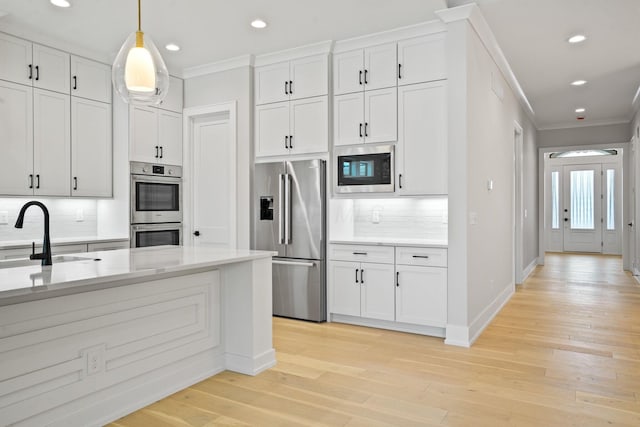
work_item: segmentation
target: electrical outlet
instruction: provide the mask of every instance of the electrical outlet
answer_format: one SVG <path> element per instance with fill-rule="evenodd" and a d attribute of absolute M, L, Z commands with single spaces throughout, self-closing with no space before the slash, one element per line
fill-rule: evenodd
<path fill-rule="evenodd" d="M 469 224 L 472 225 L 477 225 L 478 221 L 478 216 L 477 212 L 470 212 L 469 215 Z"/>
<path fill-rule="evenodd" d="M 85 356 L 87 365 L 87 375 L 93 375 L 104 371 L 104 363 L 105 345 L 101 345 L 90 348 L 85 351 Z"/>
<path fill-rule="evenodd" d="M 3 225 L 8 224 L 8 211 L 0 211 L 0 225 Z"/>
<path fill-rule="evenodd" d="M 376 224 L 380 222 L 380 214 L 379 210 L 373 210 L 372 213 L 372 221 L 375 225 Z"/>
<path fill-rule="evenodd" d="M 77 210 L 76 208 L 76 222 L 80 222 L 84 221 L 84 213 L 82 208 L 78 208 Z"/>

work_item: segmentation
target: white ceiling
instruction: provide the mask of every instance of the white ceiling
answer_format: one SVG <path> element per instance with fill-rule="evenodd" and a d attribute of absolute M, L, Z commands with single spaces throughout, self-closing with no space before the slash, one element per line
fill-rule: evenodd
<path fill-rule="evenodd" d="M 640 0 L 476 0 L 494 33 L 535 112 L 535 121 L 539 128 L 583 126 L 601 123 L 629 122 L 632 112 L 631 102 L 640 82 L 640 49 L 636 45 L 640 37 Z M 168 67 L 173 71 L 248 54 L 261 54 L 327 40 L 339 40 L 435 19 L 434 11 L 470 2 L 465 0 L 238 0 L 142 0 L 143 29 L 160 47 L 171 41 L 184 47 L 179 53 L 162 52 Z M 68 9 L 55 8 L 46 0 L 0 0 L 0 30 L 39 41 L 52 39 L 59 45 L 74 46 L 110 61 L 128 34 L 135 30 L 137 1 L 133 0 L 70 0 L 74 6 Z M 564 41 L 575 32 L 584 32 L 589 38 L 583 45 L 571 46 Z M 270 25 L 264 30 L 255 30 L 247 24 L 256 17 L 264 18 Z M 576 122 L 575 107 L 587 107 L 585 122 Z M 586 86 L 578 88 L 568 85 L 572 81 L 580 78 L 590 81 Z"/>

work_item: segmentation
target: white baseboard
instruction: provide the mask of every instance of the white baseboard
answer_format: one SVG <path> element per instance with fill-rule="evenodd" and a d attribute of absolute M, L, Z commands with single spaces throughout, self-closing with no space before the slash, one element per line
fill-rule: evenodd
<path fill-rule="evenodd" d="M 254 376 L 265 370 L 270 368 L 276 365 L 275 349 L 271 349 L 253 358 L 243 356 L 229 353 L 225 353 L 225 363 L 226 369 L 248 375 Z"/>
<path fill-rule="evenodd" d="M 537 266 L 538 264 L 538 259 L 536 258 L 523 270 L 522 277 L 522 282 L 526 281 L 533 272 Z"/>
<path fill-rule="evenodd" d="M 484 330 L 491 322 L 509 300 L 515 291 L 514 283 L 510 283 L 497 296 L 471 323 L 469 327 L 451 324 L 447 326 L 445 344 L 465 347 L 469 347 L 474 343 Z"/>

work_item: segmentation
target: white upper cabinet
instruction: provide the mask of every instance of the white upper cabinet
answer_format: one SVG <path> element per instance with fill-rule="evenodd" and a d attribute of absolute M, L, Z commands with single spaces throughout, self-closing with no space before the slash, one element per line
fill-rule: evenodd
<path fill-rule="evenodd" d="M 28 41 L 0 33 L 0 69 L 0 79 L 17 83 L 28 85 L 32 85 L 33 72 L 32 55 L 32 43 Z"/>
<path fill-rule="evenodd" d="M 256 106 L 255 119 L 255 142 L 256 156 L 271 156 L 287 154 L 288 150 L 289 128 L 289 102 L 283 102 Z"/>
<path fill-rule="evenodd" d="M 447 78 L 446 70 L 445 45 L 445 33 L 432 35 L 404 40 L 398 43 L 398 85 L 405 85 L 445 79 Z"/>
<path fill-rule="evenodd" d="M 447 194 L 447 165 L 448 159 L 447 136 L 447 85 L 446 80 L 398 87 L 398 143 L 396 147 L 396 154 L 397 190 L 399 195 L 416 195 Z"/>
<path fill-rule="evenodd" d="M 159 163 L 174 165 L 182 165 L 182 114 L 170 111 L 158 109 L 158 143 L 160 150 Z"/>
<path fill-rule="evenodd" d="M 178 113 L 182 113 L 183 109 L 183 80 L 172 76 L 170 76 L 170 82 L 168 92 L 165 98 L 161 102 L 158 106 L 158 108 L 171 111 Z"/>
<path fill-rule="evenodd" d="M 338 146 L 365 143 L 395 142 L 397 138 L 397 89 L 393 87 L 360 93 L 347 94 L 334 97 L 334 145 Z"/>
<path fill-rule="evenodd" d="M 72 151 L 71 172 L 72 196 L 112 197 L 113 154 L 112 141 L 112 119 L 111 104 L 104 103 L 77 97 L 71 97 Z"/>
<path fill-rule="evenodd" d="M 397 60 L 396 43 L 388 43 L 372 47 L 334 54 L 333 65 L 334 94 L 338 95 L 366 90 L 372 90 L 396 86 L 396 70 Z"/>
<path fill-rule="evenodd" d="M 263 66 L 256 67 L 254 80 L 255 100 L 256 105 L 264 104 L 324 95 L 328 95 L 328 55 L 322 54 Z"/>
<path fill-rule="evenodd" d="M 25 195 L 33 193 L 33 104 L 32 88 L 27 86 L 4 81 L 0 81 L 0 145 L 2 152 L 0 159 L 0 195 Z M 0 64 L 5 62 L 0 60 Z"/>
<path fill-rule="evenodd" d="M 334 106 L 333 110 L 334 118 L 333 122 L 334 142 L 334 146 L 359 144 L 364 142 L 364 126 L 363 122 L 364 114 L 364 93 L 352 93 L 336 96 L 334 98 Z"/>
<path fill-rule="evenodd" d="M 72 95 L 101 102 L 111 103 L 112 97 L 111 66 L 73 55 L 71 57 L 71 77 L 70 82 Z"/>
<path fill-rule="evenodd" d="M 33 65 L 32 76 L 33 86 L 39 88 L 69 94 L 70 88 L 70 82 L 69 78 L 70 72 L 70 56 L 68 53 L 40 45 L 33 44 Z"/>
<path fill-rule="evenodd" d="M 182 114 L 147 106 L 130 105 L 130 160 L 135 161 L 160 164 L 182 165 Z"/>

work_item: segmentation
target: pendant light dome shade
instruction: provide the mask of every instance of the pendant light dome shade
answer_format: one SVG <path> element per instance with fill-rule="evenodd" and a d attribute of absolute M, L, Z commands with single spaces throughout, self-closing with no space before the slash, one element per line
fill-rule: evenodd
<path fill-rule="evenodd" d="M 143 105 L 157 105 L 163 100 L 169 90 L 169 75 L 165 64 L 158 50 L 150 37 L 140 30 L 140 17 L 138 31 L 134 32 L 126 39 L 117 56 L 112 67 L 112 80 L 115 90 L 127 103 Z"/>

